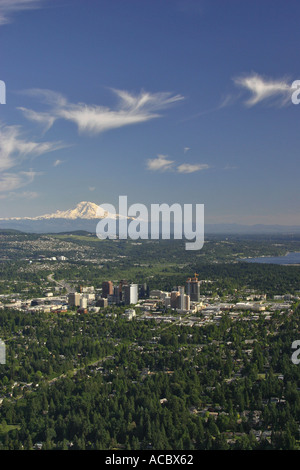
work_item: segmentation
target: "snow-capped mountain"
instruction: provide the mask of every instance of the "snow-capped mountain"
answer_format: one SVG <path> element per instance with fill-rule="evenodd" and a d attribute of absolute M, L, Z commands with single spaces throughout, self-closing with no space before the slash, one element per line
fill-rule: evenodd
<path fill-rule="evenodd" d="M 79 203 L 74 209 L 70 209 L 65 211 L 58 210 L 54 213 L 50 214 L 46 214 L 35 218 L 37 220 L 50 219 L 54 218 L 69 219 L 73 220 L 76 219 L 93 219 L 97 218 L 98 219 L 106 216 L 103 210 L 99 217 L 98 210 L 98 205 L 94 203 L 90 202 L 83 201 Z"/>
<path fill-rule="evenodd" d="M 0 220 L 38 220 L 61 219 L 71 220 L 82 219 L 89 219 L 87 220 L 106 218 L 120 218 L 125 217 L 118 214 L 113 214 L 108 212 L 103 209 L 98 205 L 91 202 L 83 201 L 78 203 L 74 209 L 70 209 L 65 211 L 58 210 L 54 213 L 33 217 L 22 217 L 4 218 L 0 218 Z"/>
<path fill-rule="evenodd" d="M 75 208 L 63 211 L 64 210 L 57 210 L 56 212 L 35 217 L 24 217 L 0 218 L 0 229 L 14 229 L 31 233 L 53 233 L 82 230 L 95 233 L 98 221 L 104 218 L 113 219 L 133 219 L 118 214 L 114 214 L 106 211 L 98 205 L 91 202 L 83 201 L 78 203 Z"/>

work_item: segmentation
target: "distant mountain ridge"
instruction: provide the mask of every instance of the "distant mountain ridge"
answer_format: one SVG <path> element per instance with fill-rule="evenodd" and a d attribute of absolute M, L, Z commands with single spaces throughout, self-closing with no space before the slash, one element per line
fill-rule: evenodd
<path fill-rule="evenodd" d="M 104 210 L 97 204 L 87 201 L 83 201 L 77 204 L 75 208 L 63 211 L 59 210 L 51 214 L 46 214 L 35 217 L 22 217 L 0 218 L 0 229 L 13 230 L 17 230 L 30 233 L 48 233 L 71 232 L 83 230 L 88 232 L 95 233 L 98 221 L 104 218 L 115 219 L 125 218 L 117 214 L 112 214 Z M 232 224 L 205 224 L 205 234 L 279 234 L 300 234 L 300 226 L 265 225 L 261 224 L 252 225 Z M 125 217 L 130 221 L 132 217 Z M 171 225 L 171 233 L 173 232 L 173 228 Z"/>

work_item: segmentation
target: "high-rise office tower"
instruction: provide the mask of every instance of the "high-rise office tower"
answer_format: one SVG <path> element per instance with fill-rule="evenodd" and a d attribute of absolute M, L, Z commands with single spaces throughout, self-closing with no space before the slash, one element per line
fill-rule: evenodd
<path fill-rule="evenodd" d="M 118 304 L 119 304 L 121 299 L 120 296 L 120 290 L 119 286 L 114 286 L 113 288 L 113 292 L 114 302 Z"/>
<path fill-rule="evenodd" d="M 178 287 L 179 295 L 179 309 L 184 310 L 185 308 L 185 298 L 184 298 L 185 296 L 184 287 L 180 286 Z"/>
<path fill-rule="evenodd" d="M 81 294 L 76 292 L 74 293 L 69 293 L 68 298 L 68 304 L 72 307 L 79 307 L 80 305 Z"/>
<path fill-rule="evenodd" d="M 108 296 L 113 294 L 113 285 L 112 281 L 106 281 L 102 283 L 102 296 L 103 298 L 107 298 Z"/>
<path fill-rule="evenodd" d="M 184 310 L 190 310 L 190 299 L 189 295 L 184 295 Z"/>
<path fill-rule="evenodd" d="M 0 364 L 5 364 L 6 362 L 6 351 L 5 344 L 0 338 Z"/>
<path fill-rule="evenodd" d="M 171 308 L 178 308 L 179 303 L 178 302 L 179 297 L 180 295 L 178 291 L 172 291 L 171 294 L 171 299 L 170 304 Z"/>
<path fill-rule="evenodd" d="M 200 281 L 198 280 L 198 276 L 195 272 L 194 278 L 189 278 L 187 281 L 187 295 L 189 295 L 191 301 L 199 302 L 200 300 Z"/>
<path fill-rule="evenodd" d="M 141 285 L 139 285 L 139 298 L 142 298 L 149 297 L 149 285 L 148 287 L 146 283 L 145 283 Z"/>
<path fill-rule="evenodd" d="M 131 284 L 129 285 L 125 285 L 124 288 L 124 300 L 125 304 L 129 305 L 132 304 L 136 304 L 138 301 L 138 285 L 136 284 Z"/>

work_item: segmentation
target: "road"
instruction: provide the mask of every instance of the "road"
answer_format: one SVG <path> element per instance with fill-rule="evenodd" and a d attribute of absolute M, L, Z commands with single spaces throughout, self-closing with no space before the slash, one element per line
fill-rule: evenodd
<path fill-rule="evenodd" d="M 58 281 L 53 278 L 54 274 L 54 272 L 47 277 L 48 281 L 56 283 L 59 287 L 65 288 L 67 290 L 67 294 L 76 292 L 75 291 L 75 289 L 68 284 L 63 280 Z"/>

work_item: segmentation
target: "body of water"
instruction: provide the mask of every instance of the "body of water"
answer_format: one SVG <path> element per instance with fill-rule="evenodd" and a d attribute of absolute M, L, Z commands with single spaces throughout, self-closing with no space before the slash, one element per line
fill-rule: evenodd
<path fill-rule="evenodd" d="M 283 265 L 287 265 L 300 264 L 300 252 L 293 252 L 283 256 L 272 257 L 268 257 L 248 258 L 242 260 L 244 261 L 254 263 L 275 264 Z"/>

